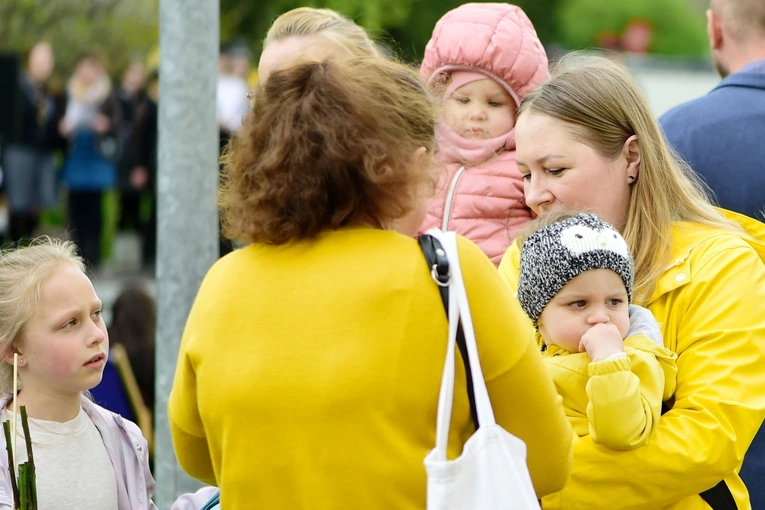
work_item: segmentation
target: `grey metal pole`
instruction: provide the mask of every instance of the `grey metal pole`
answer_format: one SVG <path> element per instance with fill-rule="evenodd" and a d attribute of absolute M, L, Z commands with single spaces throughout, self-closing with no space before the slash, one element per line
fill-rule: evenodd
<path fill-rule="evenodd" d="M 217 67 L 219 47 L 219 0 L 160 0 L 160 95 L 159 106 L 157 299 L 156 376 L 155 414 L 156 418 L 154 475 L 157 481 L 156 503 L 159 509 L 168 509 L 179 494 L 196 490 L 201 484 L 186 475 L 177 463 L 168 426 L 167 407 L 181 338 L 186 319 L 203 276 L 219 255 L 218 218 L 215 197 L 218 180 L 219 137 L 216 116 Z"/>

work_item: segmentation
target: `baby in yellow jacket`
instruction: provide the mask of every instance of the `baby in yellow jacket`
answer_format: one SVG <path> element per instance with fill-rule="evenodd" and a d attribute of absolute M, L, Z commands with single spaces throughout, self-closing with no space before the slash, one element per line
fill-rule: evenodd
<path fill-rule="evenodd" d="M 588 213 L 548 215 L 535 220 L 518 240 L 522 245 L 518 299 L 537 330 L 538 339 L 571 424 L 578 436 L 591 435 L 594 442 L 619 451 L 646 445 L 659 424 L 662 402 L 674 394 L 676 373 L 676 355 L 664 347 L 661 333 L 651 311 L 631 304 L 634 267 L 630 250 L 620 233 L 611 225 Z"/>

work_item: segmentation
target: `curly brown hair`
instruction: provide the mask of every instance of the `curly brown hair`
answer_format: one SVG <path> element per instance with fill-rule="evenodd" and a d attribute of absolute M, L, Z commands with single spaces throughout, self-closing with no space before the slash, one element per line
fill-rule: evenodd
<path fill-rule="evenodd" d="M 416 70 L 406 65 L 377 58 L 336 58 L 318 62 L 303 62 L 275 72 L 255 90 L 253 107 L 232 139 L 222 161 L 224 168 L 218 200 L 224 234 L 230 239 L 279 245 L 294 240 L 311 238 L 323 231 L 362 222 L 382 229 L 413 210 L 417 194 L 425 183 L 432 185 L 431 162 L 436 116 L 433 98 L 420 80 Z M 428 148 L 427 162 L 413 164 L 412 155 L 418 147 Z"/>

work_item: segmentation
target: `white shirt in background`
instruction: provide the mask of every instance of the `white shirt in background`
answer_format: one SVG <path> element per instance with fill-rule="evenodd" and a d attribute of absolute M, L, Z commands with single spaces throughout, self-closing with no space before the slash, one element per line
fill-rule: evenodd
<path fill-rule="evenodd" d="M 232 134 L 241 126 L 243 117 L 248 113 L 250 105 L 247 95 L 249 91 L 247 83 L 243 78 L 234 75 L 222 74 L 218 76 L 217 99 L 217 116 L 219 125 Z"/>

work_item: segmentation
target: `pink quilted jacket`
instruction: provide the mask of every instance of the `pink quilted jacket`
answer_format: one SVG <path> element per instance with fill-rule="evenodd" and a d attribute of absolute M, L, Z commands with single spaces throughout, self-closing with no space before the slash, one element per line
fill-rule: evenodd
<path fill-rule="evenodd" d="M 496 265 L 513 239 L 533 215 L 525 204 L 522 179 L 515 161 L 515 143 L 514 130 L 490 147 L 477 141 L 464 139 L 442 124 L 437 129 L 439 148 L 435 159 L 444 167 L 436 195 L 431 202 L 427 219 L 421 231 L 434 227 L 455 231 L 477 243 Z M 468 3 L 448 12 L 438 21 L 426 49 L 421 69 L 422 76 L 431 83 L 438 74 L 459 70 L 477 71 L 505 84 L 521 99 L 529 92 L 549 78 L 548 63 L 545 51 L 530 20 L 519 7 L 504 3 Z"/>

